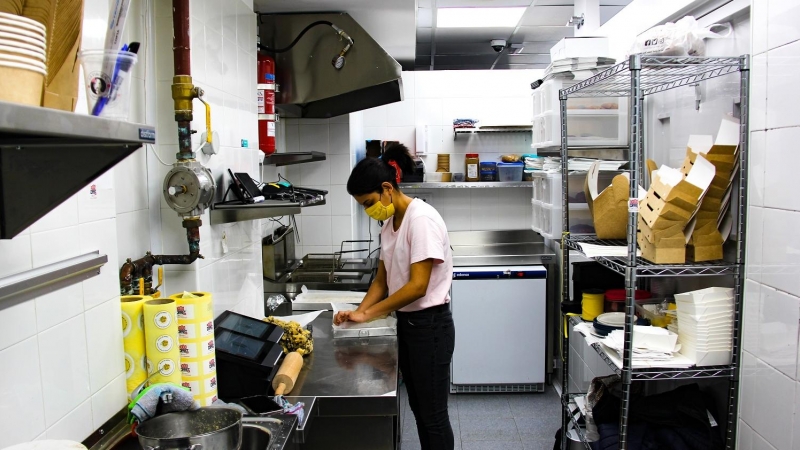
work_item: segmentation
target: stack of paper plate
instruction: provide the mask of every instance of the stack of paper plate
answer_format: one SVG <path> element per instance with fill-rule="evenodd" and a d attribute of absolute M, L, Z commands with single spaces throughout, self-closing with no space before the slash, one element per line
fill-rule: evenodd
<path fill-rule="evenodd" d="M 46 72 L 46 33 L 45 26 L 38 22 L 24 17 L 12 14 L 0 13 L 0 100 L 40 106 Z"/>
<path fill-rule="evenodd" d="M 612 312 L 610 313 L 605 313 L 598 316 L 595 320 L 593 326 L 596 333 L 601 336 L 606 336 L 615 330 L 624 329 L 626 317 L 624 312 Z"/>

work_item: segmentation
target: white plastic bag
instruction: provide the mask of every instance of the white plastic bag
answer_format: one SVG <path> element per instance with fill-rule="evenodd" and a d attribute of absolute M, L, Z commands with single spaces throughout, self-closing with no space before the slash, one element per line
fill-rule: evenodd
<path fill-rule="evenodd" d="M 714 24 L 704 28 L 699 27 L 694 17 L 688 15 L 674 23 L 670 22 L 650 29 L 638 36 L 628 54 L 640 54 L 650 56 L 705 56 L 705 47 L 704 38 L 721 38 L 728 37 L 732 32 L 732 26 L 728 24 Z M 725 30 L 722 34 L 711 30 L 722 26 Z"/>

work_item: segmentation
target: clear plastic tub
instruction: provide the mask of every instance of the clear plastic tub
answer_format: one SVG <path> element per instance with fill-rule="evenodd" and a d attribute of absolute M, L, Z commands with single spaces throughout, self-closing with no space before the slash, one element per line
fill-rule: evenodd
<path fill-rule="evenodd" d="M 125 51 L 86 50 L 79 53 L 84 75 L 84 82 L 89 113 L 100 117 L 128 121 L 131 103 L 130 98 L 132 67 L 137 62 L 137 54 Z"/>
<path fill-rule="evenodd" d="M 627 110 L 624 116 L 620 114 L 618 110 L 609 110 L 605 111 L 599 110 L 587 109 L 583 110 L 575 110 L 567 115 L 568 146 L 613 146 L 628 145 L 628 135 Z M 532 147 L 537 148 L 556 147 L 561 145 L 561 137 L 560 114 L 556 112 L 550 112 L 534 117 L 532 131 Z"/>
<path fill-rule="evenodd" d="M 510 163 L 498 162 L 497 167 L 498 181 L 507 182 L 522 181 L 523 170 L 524 168 L 524 163 L 520 162 Z"/>
<path fill-rule="evenodd" d="M 559 207 L 562 203 L 561 194 L 562 190 L 561 173 L 551 172 L 535 172 L 533 175 L 533 199 L 554 207 Z M 586 176 L 586 172 L 574 172 L 569 174 L 568 187 L 568 193 L 569 203 L 580 204 L 585 204 L 587 201 L 584 192 L 584 185 Z M 611 184 L 614 177 L 619 172 L 601 172 L 598 181 L 598 189 L 601 191 Z"/>
<path fill-rule="evenodd" d="M 553 207 L 532 199 L 532 229 L 546 238 L 553 239 L 560 239 L 562 232 L 562 209 L 559 207 Z M 570 233 L 577 235 L 588 234 L 594 234 L 595 232 L 591 214 L 586 204 L 574 204 L 570 206 Z"/>

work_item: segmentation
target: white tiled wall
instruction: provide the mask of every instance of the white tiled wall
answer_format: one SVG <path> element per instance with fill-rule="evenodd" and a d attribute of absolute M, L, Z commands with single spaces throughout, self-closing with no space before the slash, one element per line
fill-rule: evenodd
<path fill-rule="evenodd" d="M 543 75 L 539 70 L 514 71 L 436 71 L 403 72 L 404 101 L 363 111 L 364 139 L 393 140 L 400 141 L 413 151 L 419 152 L 428 172 L 436 172 L 437 153 L 450 153 L 450 171 L 456 173 L 463 173 L 465 169 L 465 153 L 479 153 L 481 161 L 499 161 L 500 155 L 530 153 L 531 138 L 530 133 L 463 136 L 453 139 L 452 123 L 455 118 L 471 118 L 479 120 L 479 125 L 530 125 L 532 116 L 530 83 Z M 424 191 L 433 194 L 432 204 L 442 215 L 450 231 L 467 230 L 529 229 L 531 216 L 530 189 L 441 189 Z M 413 196 L 418 191 L 408 190 L 408 194 Z M 360 235 L 365 239 L 367 234 L 365 229 Z"/>
<path fill-rule="evenodd" d="M 31 301 L 0 310 L 0 426 L 0 448 L 38 438 L 82 440 L 126 405 L 119 309 L 118 269 L 127 257 L 139 258 L 147 251 L 185 253 L 188 247 L 179 217 L 161 202 L 161 184 L 167 169 L 155 157 L 156 152 L 167 164 L 174 162 L 176 132 L 169 89 L 172 75 L 172 38 L 170 1 L 152 0 L 132 3 L 124 40 L 143 42 L 133 74 L 132 121 L 157 124 L 158 146 L 143 148 L 93 182 L 98 192 L 93 198 L 86 187 L 13 240 L 0 240 L 0 277 L 97 250 L 110 257 L 99 276 Z M 212 105 L 214 127 L 222 136 L 222 153 L 202 161 L 211 167 L 219 184 L 226 168 L 272 179 L 275 175 L 274 168 L 260 171 L 254 95 L 255 81 L 255 18 L 250 0 L 192 2 L 192 66 L 195 83 L 205 89 L 207 99 Z M 254 315 L 263 314 L 260 237 L 269 225 L 253 222 L 211 227 L 206 213 L 201 233 L 201 251 L 207 258 L 189 267 L 167 267 L 165 294 L 185 289 L 213 291 L 218 310 L 232 308 Z M 107 0 L 86 0 L 82 48 L 102 48 L 106 30 L 96 24 L 106 22 L 109 6 Z M 195 103 L 196 118 L 204 118 L 200 103 Z M 78 113 L 86 113 L 85 99 L 78 102 Z M 241 139 L 247 139 L 250 148 L 242 148 Z M 192 127 L 203 130 L 200 119 Z M 225 235 L 227 251 L 220 244 Z"/>
<path fill-rule="evenodd" d="M 300 234 L 300 243 L 295 245 L 297 256 L 301 257 L 309 253 L 329 253 L 340 250 L 342 241 L 353 239 L 353 200 L 346 192 L 346 185 L 352 166 L 353 157 L 351 153 L 351 123 L 348 114 L 328 119 L 285 119 L 282 124 L 284 139 L 278 139 L 284 146 L 277 151 L 298 152 L 317 151 L 327 153 L 325 161 L 288 166 L 280 168 L 279 172 L 297 186 L 325 190 L 329 192 L 326 205 L 305 208 L 296 219 Z M 348 244 L 346 249 L 353 248 Z"/>
<path fill-rule="evenodd" d="M 220 152 L 210 157 L 199 151 L 198 160 L 211 169 L 217 184 L 217 200 L 221 200 L 230 181 L 227 169 L 237 172 L 245 172 L 257 179 L 263 178 L 260 163 L 264 156 L 258 148 L 258 137 L 255 95 L 256 73 L 256 19 L 251 3 L 240 0 L 223 0 L 208 2 L 191 2 L 191 21 L 192 75 L 194 84 L 205 91 L 205 100 L 211 105 L 212 128 L 220 134 Z M 263 315 L 263 289 L 260 241 L 263 227 L 261 222 L 253 221 L 212 226 L 207 211 L 202 218 L 200 253 L 205 257 L 188 266 L 165 266 L 165 293 L 170 294 L 187 290 L 201 290 L 213 292 L 216 315 L 228 309 L 255 315 Z M 171 164 L 177 151 L 177 135 L 170 90 L 173 72 L 171 45 L 172 35 L 172 9 L 158 6 L 155 14 L 156 54 L 155 69 L 157 110 L 155 115 L 159 145 L 155 147 L 162 160 Z M 189 250 L 180 218 L 160 200 L 160 233 L 164 254 L 183 254 Z M 192 137 L 193 148 L 199 148 L 201 134 L 205 129 L 205 116 L 202 103 L 194 101 L 195 115 L 191 127 L 199 132 Z M 158 175 L 149 179 L 149 190 L 160 192 L 164 176 L 170 167 L 160 166 Z"/>
<path fill-rule="evenodd" d="M 750 204 L 748 222 L 750 244 L 748 248 L 743 381 L 741 388 L 739 449 L 800 449 L 799 415 L 800 377 L 798 370 L 798 324 L 800 320 L 800 264 L 797 257 L 800 247 L 797 230 L 800 225 L 800 205 L 792 194 L 796 189 L 792 167 L 798 162 L 796 148 L 800 133 L 800 119 L 795 106 L 800 100 L 800 93 L 793 84 L 800 72 L 800 34 L 796 22 L 800 15 L 800 3 L 793 0 L 753 0 L 751 8 L 752 14 L 753 60 L 751 101 L 753 106 L 751 125 Z"/>

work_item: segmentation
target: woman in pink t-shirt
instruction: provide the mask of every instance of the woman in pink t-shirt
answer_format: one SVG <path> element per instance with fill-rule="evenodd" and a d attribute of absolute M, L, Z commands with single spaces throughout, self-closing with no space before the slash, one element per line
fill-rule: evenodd
<path fill-rule="evenodd" d="M 449 307 L 449 294 L 452 277 L 452 255 L 445 223 L 437 211 L 422 200 L 411 198 L 400 191 L 399 184 L 403 176 L 413 171 L 414 163 L 406 147 L 400 144 L 388 144 L 381 159 L 368 158 L 358 163 L 349 177 L 346 189 L 374 220 L 385 222 L 381 231 L 381 255 L 377 274 L 366 295 L 356 311 L 338 313 L 334 320 L 337 324 L 347 321 L 364 322 L 395 311 L 398 319 L 399 365 L 408 393 L 409 404 L 415 416 L 422 450 L 453 450 L 454 437 L 448 414 L 449 374 L 455 339 L 455 329 Z"/>

